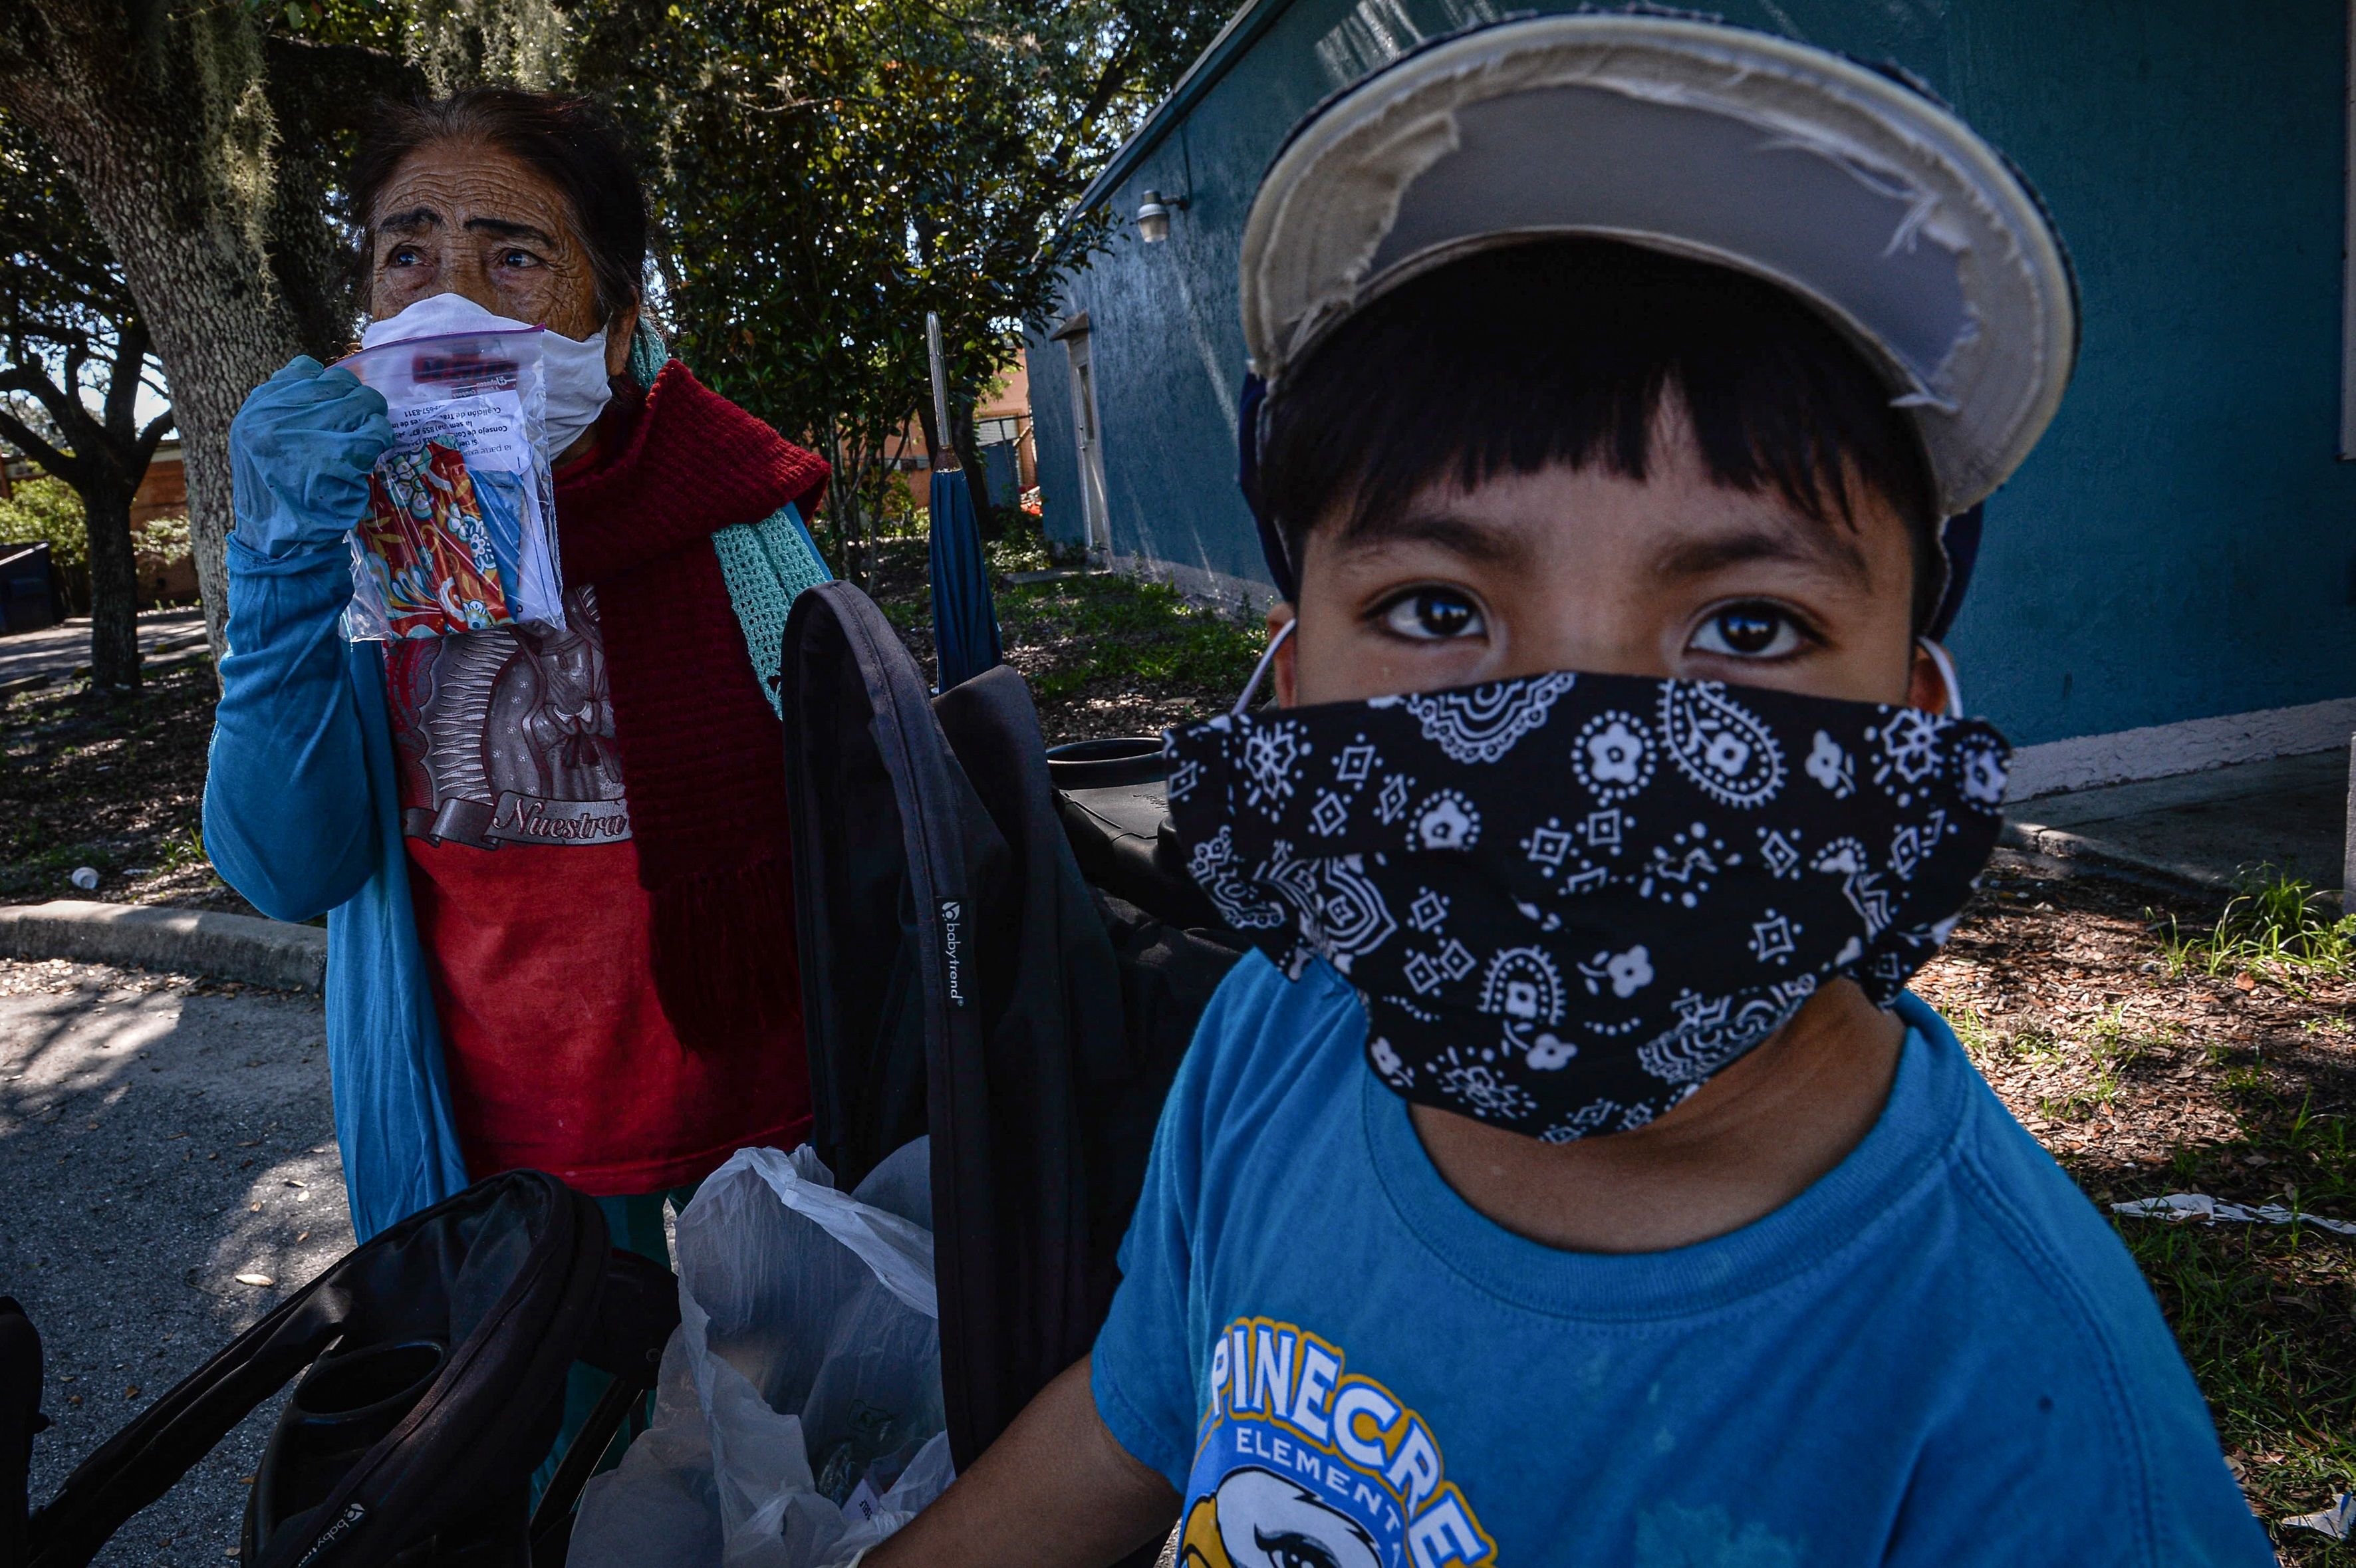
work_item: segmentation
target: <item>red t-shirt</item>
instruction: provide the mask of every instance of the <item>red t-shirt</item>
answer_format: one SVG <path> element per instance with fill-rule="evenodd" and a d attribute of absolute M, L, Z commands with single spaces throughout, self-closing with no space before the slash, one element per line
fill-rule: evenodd
<path fill-rule="evenodd" d="M 584 585 L 567 594 L 568 630 L 518 627 L 388 644 L 387 672 L 416 919 L 434 985 L 459 1136 L 475 1178 L 518 1167 L 546 1169 L 594 1196 L 634 1195 L 697 1181 L 742 1145 L 795 1146 L 809 1132 L 810 1099 L 800 1025 L 714 1057 L 690 1051 L 679 1042 L 659 1004 L 650 962 L 650 899 L 639 883 L 593 590 Z"/>

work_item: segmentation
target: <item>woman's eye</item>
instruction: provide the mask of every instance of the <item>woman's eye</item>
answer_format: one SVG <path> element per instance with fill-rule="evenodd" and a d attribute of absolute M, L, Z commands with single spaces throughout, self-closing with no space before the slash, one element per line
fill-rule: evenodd
<path fill-rule="evenodd" d="M 1486 629 L 1478 608 L 1467 596 L 1448 589 L 1424 588 L 1399 596 L 1384 608 L 1380 617 L 1386 628 L 1398 635 L 1418 640 L 1441 640 L 1481 635 Z"/>
<path fill-rule="evenodd" d="M 528 252 L 520 250 L 510 250 L 500 253 L 499 263 L 503 266 L 512 268 L 525 268 L 537 264 L 537 258 Z"/>
<path fill-rule="evenodd" d="M 1801 628 L 1789 613 L 1771 604 L 1751 603 L 1727 606 L 1711 614 L 1696 632 L 1690 644 L 1696 651 L 1744 659 L 1775 658 L 1797 651 L 1804 637 Z"/>
<path fill-rule="evenodd" d="M 420 255 L 415 247 L 401 246 L 393 249 L 388 256 L 386 264 L 396 267 L 404 267 L 419 264 Z"/>

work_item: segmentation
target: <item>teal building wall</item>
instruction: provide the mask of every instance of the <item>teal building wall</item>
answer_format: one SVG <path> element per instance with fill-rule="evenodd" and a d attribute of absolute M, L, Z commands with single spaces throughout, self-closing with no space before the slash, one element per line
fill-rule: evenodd
<path fill-rule="evenodd" d="M 1909 69 L 2012 156 L 2055 212 L 2084 294 L 2083 349 L 2074 385 L 2038 453 L 1989 504 L 1986 546 L 1971 598 L 1953 636 L 1971 703 L 2024 744 L 2344 697 L 2356 692 L 2356 469 L 2338 460 L 2349 42 L 2346 0 L 2278 0 L 2264 6 L 2167 0 L 1733 0 L 1725 17 Z M 1285 133 L 1315 102 L 1412 43 L 1482 18 L 1488 0 L 1266 0 L 1248 7 L 1089 194 L 1122 219 L 1108 249 L 1066 280 L 1065 313 L 1087 312 L 1115 553 L 1223 582 L 1266 581 L 1251 521 L 1234 485 L 1234 408 L 1245 365 L 1234 284 L 1241 225 L 1258 177 Z M 1042 332 L 1029 358 L 1042 483 L 1051 532 L 1077 538 L 1080 510 L 1068 360 Z M 1166 244 L 1143 245 L 1130 220 L 1147 188 L 1187 197 Z"/>

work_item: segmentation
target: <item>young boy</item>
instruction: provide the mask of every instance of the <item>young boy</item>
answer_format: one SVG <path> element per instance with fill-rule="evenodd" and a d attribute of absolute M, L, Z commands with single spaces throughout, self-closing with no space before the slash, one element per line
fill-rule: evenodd
<path fill-rule="evenodd" d="M 2058 403 L 2075 347 L 2074 300 L 2058 242 L 2018 177 L 1952 115 L 1901 83 L 1783 40 L 1672 17 L 1577 16 L 1499 23 L 1411 55 L 1318 112 L 1280 154 L 1252 209 L 1242 256 L 1246 332 L 1266 394 L 1246 428 L 1246 475 L 1287 603 L 1270 616 L 1279 708 L 1174 735 L 1170 796 L 1196 876 L 1256 945 L 1210 1006 L 1164 1111 L 1110 1317 L 1095 1346 L 937 1502 L 867 1564 L 1105 1564 L 1167 1532 L 1188 1568 L 2272 1563 L 2163 1319 L 2111 1230 L 1977 1079 L 1943 1020 L 1901 987 L 1951 927 L 1995 839 L 2003 743 L 1965 722 L 1936 628 L 1962 585 L 1941 521 L 1970 510 L 2019 465 Z"/>

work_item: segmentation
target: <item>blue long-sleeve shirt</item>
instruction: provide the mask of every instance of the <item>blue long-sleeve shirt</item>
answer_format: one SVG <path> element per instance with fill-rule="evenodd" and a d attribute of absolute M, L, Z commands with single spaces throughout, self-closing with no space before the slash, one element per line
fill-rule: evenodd
<path fill-rule="evenodd" d="M 364 1240 L 402 1217 L 464 1188 L 468 1180 L 451 1109 L 441 1034 L 411 902 L 380 644 L 345 642 L 338 619 L 351 591 L 349 554 L 342 542 L 273 560 L 231 538 L 228 546 L 230 615 L 204 806 L 205 845 L 219 874 L 267 916 L 296 922 L 328 916 L 327 1039 L 337 1133 L 355 1234 Z"/>

